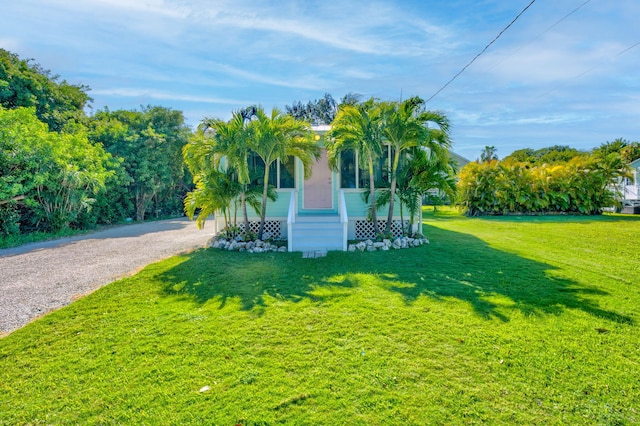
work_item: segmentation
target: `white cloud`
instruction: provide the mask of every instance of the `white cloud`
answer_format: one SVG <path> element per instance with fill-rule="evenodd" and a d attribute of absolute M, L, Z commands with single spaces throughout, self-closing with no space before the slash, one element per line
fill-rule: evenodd
<path fill-rule="evenodd" d="M 171 101 L 178 101 L 215 104 L 234 105 L 240 105 L 253 103 L 250 101 L 235 99 L 203 96 L 199 96 L 166 92 L 151 89 L 135 88 L 113 88 L 111 89 L 104 89 L 92 90 L 90 95 L 108 96 L 132 98 L 140 98 L 160 100 Z"/>

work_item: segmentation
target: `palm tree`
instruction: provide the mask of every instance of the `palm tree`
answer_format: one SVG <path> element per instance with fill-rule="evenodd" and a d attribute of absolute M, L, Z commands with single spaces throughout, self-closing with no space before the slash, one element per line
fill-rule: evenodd
<path fill-rule="evenodd" d="M 247 209 L 246 194 L 251 181 L 248 164 L 249 152 L 249 137 L 248 123 L 250 119 L 246 117 L 245 110 L 234 111 L 230 120 L 226 122 L 218 118 L 206 119 L 200 126 L 208 130 L 212 133 L 215 141 L 211 165 L 215 168 L 223 167 L 228 169 L 232 169 L 237 180 L 241 186 L 240 197 L 245 229 L 245 233 L 249 231 L 249 225 Z"/>
<path fill-rule="evenodd" d="M 495 146 L 485 146 L 485 147 L 481 153 L 480 158 L 480 162 L 484 163 L 487 162 L 493 161 L 498 159 Z"/>
<path fill-rule="evenodd" d="M 412 97 L 400 103 L 394 102 L 381 104 L 384 116 L 383 136 L 392 149 L 393 153 L 390 175 L 391 181 L 390 185 L 389 206 L 385 232 L 390 232 L 391 228 L 398 177 L 398 169 L 402 156 L 406 155 L 409 149 L 420 147 L 427 148 L 433 157 L 446 157 L 451 144 L 449 136 L 449 120 L 443 113 L 423 110 L 424 101 L 418 97 Z"/>
<path fill-rule="evenodd" d="M 261 220 L 258 235 L 258 239 L 262 238 L 265 223 L 269 185 L 269 170 L 272 163 L 277 160 L 285 162 L 292 156 L 299 158 L 303 164 L 305 178 L 310 176 L 313 162 L 320 157 L 320 149 L 313 139 L 313 135 L 309 124 L 303 121 L 299 121 L 275 108 L 272 111 L 270 116 L 266 114 L 262 107 L 256 107 L 254 118 L 248 125 L 249 135 L 249 148 L 264 161 L 263 192 L 260 216 Z"/>
<path fill-rule="evenodd" d="M 194 174 L 195 189 L 187 194 L 184 200 L 185 212 L 190 219 L 194 217 L 197 209 L 201 210 L 195 222 L 199 229 L 203 227 L 208 216 L 219 211 L 223 213 L 226 224 L 231 224 L 231 206 L 233 202 L 240 194 L 242 190 L 239 184 L 234 178 L 232 169 L 221 171 L 213 168 L 211 171 Z"/>
<path fill-rule="evenodd" d="M 340 153 L 347 150 L 355 150 L 359 156 L 360 167 L 368 169 L 369 174 L 369 189 L 371 212 L 371 219 L 373 223 L 375 234 L 379 233 L 376 210 L 375 187 L 374 161 L 382 155 L 382 134 L 383 118 L 379 104 L 372 98 L 365 102 L 353 105 L 345 104 L 340 108 L 332 125 L 326 144 L 329 162 L 334 169 L 338 168 Z"/>

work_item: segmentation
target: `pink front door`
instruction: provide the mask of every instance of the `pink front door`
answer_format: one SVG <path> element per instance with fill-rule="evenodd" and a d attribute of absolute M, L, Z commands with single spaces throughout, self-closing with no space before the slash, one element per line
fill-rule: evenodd
<path fill-rule="evenodd" d="M 303 190 L 303 209 L 333 209 L 333 203 L 332 173 L 328 165 L 327 152 L 323 148 L 320 159 L 313 165 L 311 177 L 304 181 Z"/>

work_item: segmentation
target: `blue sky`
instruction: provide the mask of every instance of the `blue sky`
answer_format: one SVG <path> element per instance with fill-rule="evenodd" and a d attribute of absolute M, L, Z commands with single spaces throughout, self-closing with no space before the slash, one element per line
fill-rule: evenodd
<path fill-rule="evenodd" d="M 330 92 L 337 100 L 349 92 L 391 100 L 417 95 L 427 100 L 490 42 L 531 0 L 304 1 L 300 0 L 21 0 L 3 2 L 0 18 L 0 46 L 25 58 L 31 58 L 70 83 L 89 85 L 94 109 L 135 109 L 148 104 L 165 106 L 183 111 L 188 123 L 195 127 L 204 116 L 229 118 L 233 110 L 258 102 L 267 109 L 319 98 Z M 640 141 L 640 0 L 537 0 L 491 47 L 458 78 L 428 103 L 428 108 L 445 112 L 453 122 L 454 152 L 475 160 L 485 145 L 494 145 L 501 157 L 523 147 L 537 148 L 559 144 L 587 150 L 616 137 Z"/>

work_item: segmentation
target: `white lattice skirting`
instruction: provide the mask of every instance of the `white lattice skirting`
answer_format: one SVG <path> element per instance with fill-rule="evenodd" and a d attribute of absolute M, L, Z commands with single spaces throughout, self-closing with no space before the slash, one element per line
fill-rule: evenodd
<path fill-rule="evenodd" d="M 375 239 L 376 235 L 374 229 L 374 225 L 372 221 L 362 220 L 355 220 L 355 238 L 358 240 Z M 394 237 L 399 237 L 403 234 L 402 229 L 402 223 L 399 219 L 392 222 L 391 232 L 392 231 Z M 377 221 L 379 230 L 384 230 L 386 226 L 386 221 L 381 221 Z M 404 229 L 406 230 L 410 222 L 406 220 L 404 222 Z"/>
<path fill-rule="evenodd" d="M 281 221 L 265 221 L 265 226 L 263 235 L 263 239 L 276 238 L 281 238 Z M 257 233 L 259 229 L 260 225 L 260 221 L 249 221 L 249 227 L 251 232 Z M 244 223 L 240 223 L 239 227 L 242 233 L 245 230 Z"/>

